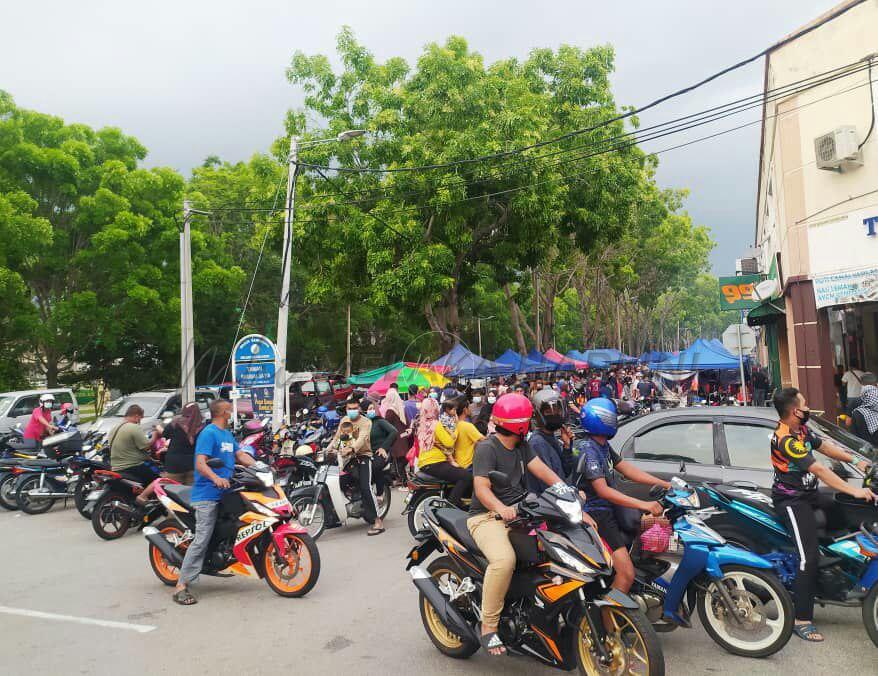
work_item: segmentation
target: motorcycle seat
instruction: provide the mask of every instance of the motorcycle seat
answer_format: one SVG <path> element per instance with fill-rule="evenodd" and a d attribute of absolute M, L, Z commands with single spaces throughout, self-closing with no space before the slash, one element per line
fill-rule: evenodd
<path fill-rule="evenodd" d="M 412 479 L 413 482 L 423 487 L 429 487 L 438 489 L 449 483 L 431 475 L 425 471 L 418 471 Z"/>
<path fill-rule="evenodd" d="M 23 462 L 19 463 L 21 467 L 32 468 L 50 468 L 61 467 L 61 463 L 59 461 L 52 459 L 40 459 L 23 459 Z"/>
<path fill-rule="evenodd" d="M 164 487 L 165 492 L 173 499 L 188 510 L 193 511 L 194 509 L 191 504 L 191 500 L 192 486 L 181 485 L 177 484 L 165 484 Z"/>
<path fill-rule="evenodd" d="M 441 526 L 463 545 L 471 554 L 483 557 L 484 556 L 473 539 L 467 527 L 467 521 L 470 517 L 470 513 L 454 508 L 442 508 L 435 511 L 435 514 Z"/>

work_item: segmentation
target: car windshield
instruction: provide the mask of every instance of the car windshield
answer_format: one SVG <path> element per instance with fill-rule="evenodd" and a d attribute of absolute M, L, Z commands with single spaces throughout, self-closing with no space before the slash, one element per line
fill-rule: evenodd
<path fill-rule="evenodd" d="M 166 398 L 157 396 L 128 396 L 121 399 L 110 407 L 103 413 L 103 417 L 122 417 L 129 406 L 134 405 L 139 405 L 144 411 L 144 417 L 148 418 L 157 416 Z"/>
<path fill-rule="evenodd" d="M 6 415 L 14 400 L 14 397 L 0 397 L 0 418 Z"/>

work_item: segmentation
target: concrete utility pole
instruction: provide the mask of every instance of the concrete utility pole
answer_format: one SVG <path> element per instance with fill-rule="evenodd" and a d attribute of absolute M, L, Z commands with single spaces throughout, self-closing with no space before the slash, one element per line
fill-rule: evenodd
<path fill-rule="evenodd" d="M 180 233 L 180 287 L 181 309 L 181 403 L 184 404 L 195 401 L 194 325 L 192 291 L 191 244 L 190 222 L 191 218 L 191 208 L 189 200 L 184 200 L 183 207 L 183 226 Z"/>
<path fill-rule="evenodd" d="M 287 384 L 287 338 L 290 288 L 293 209 L 294 208 L 299 138 L 292 135 L 288 160 L 288 177 L 285 209 L 282 266 L 282 282 L 278 316 L 275 371 L 275 386 L 273 400 L 272 428 L 276 431 L 284 421 L 285 411 L 289 413 L 289 394 Z"/>
<path fill-rule="evenodd" d="M 482 319 L 486 321 L 495 319 L 497 317 L 493 316 L 483 317 L 477 316 L 477 328 L 478 346 L 478 350 L 479 356 L 482 356 L 482 344 L 481 323 Z"/>
<path fill-rule="evenodd" d="M 739 365 L 742 391 L 743 405 L 747 406 L 747 390 L 745 376 L 742 341 L 741 330 L 741 325 L 745 319 L 744 312 L 741 310 L 739 321 L 737 325 L 738 353 L 739 351 Z"/>
<path fill-rule="evenodd" d="M 347 325 L 346 348 L 346 369 L 345 374 L 346 378 L 350 378 L 351 374 L 351 306 L 348 302 L 347 309 Z"/>

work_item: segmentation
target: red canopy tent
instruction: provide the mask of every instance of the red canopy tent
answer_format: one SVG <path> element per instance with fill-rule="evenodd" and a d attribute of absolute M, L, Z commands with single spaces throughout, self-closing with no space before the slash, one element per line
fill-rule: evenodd
<path fill-rule="evenodd" d="M 582 369 L 588 369 L 589 367 L 588 363 L 565 356 L 553 349 L 549 349 L 544 352 L 544 356 L 548 359 L 556 363 L 569 364 L 573 365 L 577 370 Z"/>

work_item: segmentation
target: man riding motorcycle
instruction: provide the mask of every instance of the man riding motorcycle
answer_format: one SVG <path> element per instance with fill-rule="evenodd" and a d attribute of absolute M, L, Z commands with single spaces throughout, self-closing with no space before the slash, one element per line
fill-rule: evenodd
<path fill-rule="evenodd" d="M 481 644 L 491 656 L 504 655 L 507 649 L 497 633 L 499 620 L 516 562 L 515 552 L 510 542 L 506 522 L 516 519 L 516 504 L 526 493 L 525 478 L 527 470 L 546 485 L 563 484 L 562 479 L 538 458 L 525 439 L 529 429 L 533 408 L 527 397 L 514 393 L 501 396 L 494 405 L 491 416 L 497 432 L 476 444 L 473 464 L 474 490 L 467 527 L 475 542 L 488 560 L 483 589 Z M 493 488 L 489 473 L 493 471 L 501 472 L 509 478 L 509 486 Z"/>
<path fill-rule="evenodd" d="M 623 460 L 608 443 L 615 435 L 618 427 L 616 406 L 610 399 L 596 398 L 588 401 L 581 411 L 581 426 L 590 435 L 581 449 L 578 463 L 573 482 L 586 500 L 585 508 L 598 525 L 598 531 L 611 550 L 616 574 L 612 586 L 625 594 L 629 591 L 634 579 L 634 567 L 627 548 L 627 543 L 615 513 L 615 507 L 630 508 L 660 516 L 664 510 L 660 503 L 642 501 L 624 494 L 615 487 L 617 471 L 629 480 L 644 484 L 670 489 L 671 484 L 643 471 L 631 463 Z"/>

